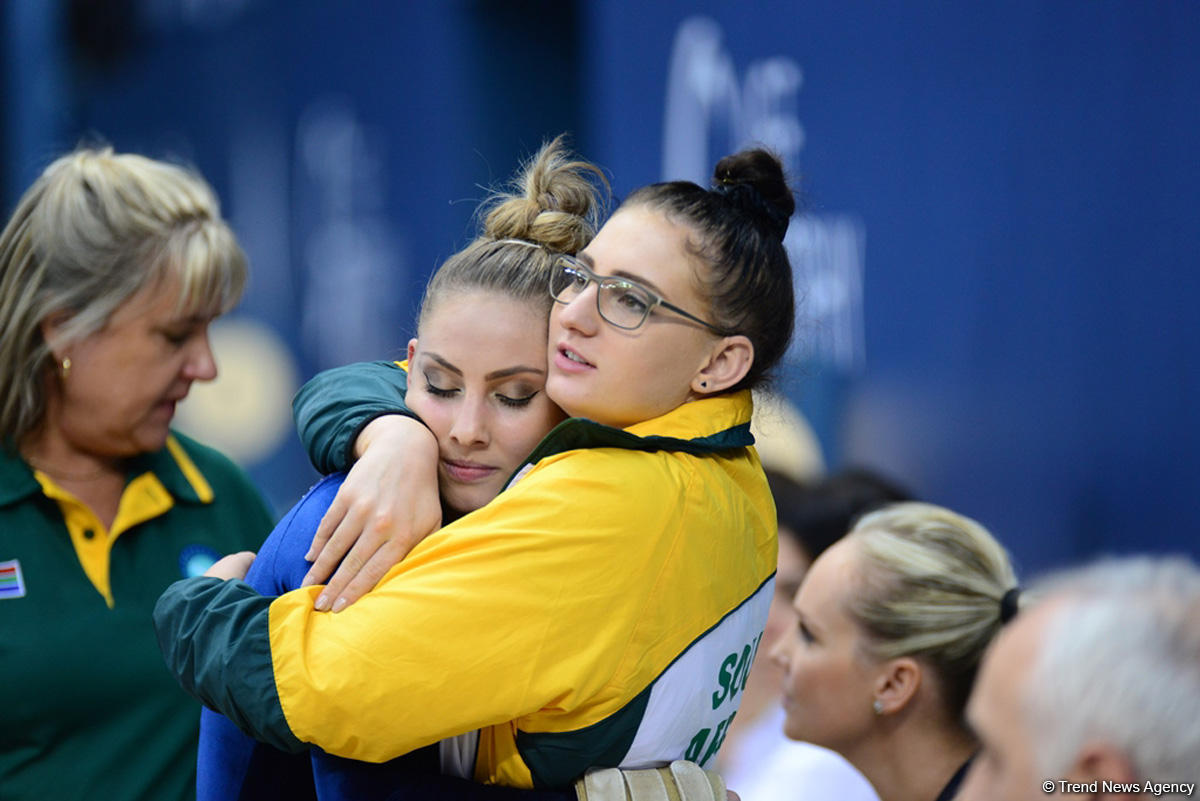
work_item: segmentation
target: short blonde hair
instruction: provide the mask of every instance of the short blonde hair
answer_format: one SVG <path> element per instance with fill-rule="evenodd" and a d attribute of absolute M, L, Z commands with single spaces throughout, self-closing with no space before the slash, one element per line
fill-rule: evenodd
<path fill-rule="evenodd" d="M 980 523 L 946 509 L 928 503 L 908 502 L 892 505 L 863 516 L 847 537 L 857 545 L 861 559 L 860 588 L 851 594 L 848 611 L 866 633 L 865 646 L 870 657 L 887 660 L 904 656 L 919 658 L 934 671 L 949 711 L 961 720 L 982 654 L 1000 628 L 1002 599 L 1017 583 L 1008 553 Z"/>
<path fill-rule="evenodd" d="M 52 349 L 77 342 L 103 329 L 115 311 L 136 293 L 158 281 L 173 280 L 179 285 L 178 311 L 218 315 L 227 311 L 239 300 L 246 281 L 246 258 L 229 227 L 222 219 L 216 196 L 201 176 L 182 167 L 132 154 L 114 154 L 111 149 L 81 148 L 54 161 L 25 193 L 0 236 L 0 435 L 10 447 L 41 423 L 46 403 L 43 377 L 53 360 Z M 47 343 L 40 327 L 48 317 L 63 314 L 61 342 Z"/>

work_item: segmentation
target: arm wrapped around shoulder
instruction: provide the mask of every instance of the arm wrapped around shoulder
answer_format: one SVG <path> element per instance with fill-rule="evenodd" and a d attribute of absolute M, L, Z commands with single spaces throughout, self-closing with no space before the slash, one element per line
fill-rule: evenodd
<path fill-rule="evenodd" d="M 404 398 L 407 388 L 407 373 L 394 362 L 377 361 L 352 364 L 323 371 L 308 381 L 297 393 L 293 400 L 293 415 L 298 434 L 315 468 L 323 474 L 348 470 L 355 461 L 354 446 L 358 435 L 369 422 L 381 415 L 396 414 L 417 418 L 405 407 Z"/>

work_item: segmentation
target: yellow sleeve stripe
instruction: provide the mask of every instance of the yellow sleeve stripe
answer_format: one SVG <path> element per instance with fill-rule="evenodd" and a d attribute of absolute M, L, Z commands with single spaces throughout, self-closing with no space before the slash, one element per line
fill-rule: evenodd
<path fill-rule="evenodd" d="M 211 502 L 214 496 L 213 490 L 182 446 L 173 435 L 169 435 L 166 444 L 168 449 L 184 476 L 192 487 L 200 501 L 207 504 Z"/>

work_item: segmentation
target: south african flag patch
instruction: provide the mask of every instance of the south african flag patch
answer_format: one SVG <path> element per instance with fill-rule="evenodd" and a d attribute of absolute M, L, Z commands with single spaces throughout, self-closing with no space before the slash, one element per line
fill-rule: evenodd
<path fill-rule="evenodd" d="M 26 592 L 19 560 L 0 561 L 0 600 L 24 597 Z"/>

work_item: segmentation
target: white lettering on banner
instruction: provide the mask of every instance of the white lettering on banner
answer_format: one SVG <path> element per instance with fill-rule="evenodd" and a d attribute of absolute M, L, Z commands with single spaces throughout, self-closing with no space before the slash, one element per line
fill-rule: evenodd
<path fill-rule="evenodd" d="M 720 25 L 706 17 L 692 17 L 682 22 L 676 34 L 669 71 L 665 108 L 662 180 L 691 180 L 705 185 L 711 170 L 710 152 L 715 144 L 722 152 L 731 152 L 750 140 L 765 143 L 778 152 L 786 164 L 795 164 L 805 136 L 795 108 L 795 99 L 802 83 L 802 70 L 791 58 L 775 57 L 752 63 L 747 70 L 744 82 L 739 81 L 730 54 L 725 50 Z"/>
<path fill-rule="evenodd" d="M 792 221 L 784 241 L 792 267 L 797 306 L 796 332 L 787 359 L 796 363 L 822 363 L 846 373 L 852 373 L 861 369 L 865 360 L 865 335 L 863 313 L 863 282 L 866 228 L 858 218 L 846 215 L 816 217 L 803 214 Z"/>
<path fill-rule="evenodd" d="M 779 154 L 789 172 L 798 173 L 800 154 L 805 142 L 805 130 L 799 119 L 796 100 L 803 83 L 803 70 L 792 57 L 774 56 L 751 61 L 740 80 L 719 22 L 701 15 L 683 20 L 675 35 L 667 79 L 661 173 L 663 180 L 689 180 L 707 186 L 716 158 L 754 143 L 762 143 Z M 785 241 L 793 266 L 800 325 L 787 358 L 791 362 L 822 363 L 848 373 L 860 369 L 866 359 L 862 305 L 865 234 L 864 224 L 853 215 L 811 215 L 794 219 Z"/>
<path fill-rule="evenodd" d="M 300 322 L 304 346 L 319 367 L 332 366 L 375 357 L 394 348 L 394 335 L 388 322 L 395 318 L 395 308 L 403 294 L 398 288 L 408 285 L 402 244 L 385 208 L 387 139 L 382 133 L 363 124 L 349 98 L 328 95 L 313 101 L 301 112 L 296 131 L 296 193 L 298 213 L 307 213 L 310 219 L 303 221 L 302 257 L 306 276 Z"/>

